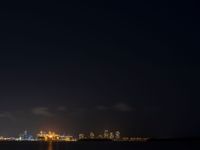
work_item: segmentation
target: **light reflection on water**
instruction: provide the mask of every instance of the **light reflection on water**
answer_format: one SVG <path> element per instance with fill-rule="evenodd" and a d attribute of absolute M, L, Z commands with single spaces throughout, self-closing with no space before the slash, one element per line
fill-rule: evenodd
<path fill-rule="evenodd" d="M 49 142 L 47 143 L 39 143 L 38 147 L 39 145 L 38 150 L 58 150 L 54 148 L 53 143 L 54 142 Z M 34 150 L 35 150 L 35 149 L 34 148 Z"/>
<path fill-rule="evenodd" d="M 75 143 L 55 142 L 13 142 L 7 141 L 5 142 L 0 142 L 0 150 L 78 150 L 82 149 L 93 150 L 124 150 L 122 149 L 129 150 L 154 150 L 158 150 L 162 149 L 167 150 L 175 150 L 179 149 L 184 150 L 194 150 L 198 149 L 200 150 L 200 143 L 199 141 L 195 142 L 179 142 L 181 141 L 173 142 L 155 142 L 141 143 L 137 143 L 115 142 L 117 143 L 109 142 L 79 142 Z"/>
<path fill-rule="evenodd" d="M 53 150 L 52 142 L 49 142 L 48 145 L 48 150 Z"/>

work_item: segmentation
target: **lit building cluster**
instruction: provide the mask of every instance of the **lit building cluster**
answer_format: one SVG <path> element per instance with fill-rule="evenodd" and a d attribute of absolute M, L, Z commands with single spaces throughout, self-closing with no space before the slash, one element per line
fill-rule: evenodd
<path fill-rule="evenodd" d="M 37 133 L 37 140 L 44 141 L 76 141 L 75 137 L 74 139 L 73 136 L 68 136 L 56 134 L 57 133 L 53 132 L 50 131 L 46 133 L 46 132 L 41 131 L 38 135 Z"/>
<path fill-rule="evenodd" d="M 116 140 L 120 140 L 120 132 L 118 131 L 114 132 L 110 132 L 107 130 L 106 130 L 102 133 L 104 134 L 95 135 L 95 133 L 94 132 L 90 132 L 89 135 L 90 136 L 86 136 L 83 134 L 79 134 L 79 140 L 86 139 L 101 139 Z"/>
<path fill-rule="evenodd" d="M 120 133 L 119 131 L 111 132 L 107 131 L 109 130 L 103 130 L 105 131 L 101 134 L 95 134 L 94 132 L 90 132 L 90 133 L 86 135 L 81 133 L 79 134 L 77 139 L 70 135 L 61 135 L 54 132 L 49 131 L 49 132 L 40 131 L 36 136 L 35 138 L 25 130 L 24 133 L 20 134 L 19 137 L 15 138 L 16 137 L 4 137 L 0 136 L 0 141 L 45 141 L 45 142 L 49 141 L 53 141 L 60 142 L 58 141 L 66 142 L 70 142 L 90 140 L 106 140 L 120 142 L 120 141 L 137 142 L 144 142 L 148 140 L 149 140 L 149 138 L 139 137 L 121 137 Z"/>
<path fill-rule="evenodd" d="M 6 137 L 0 136 L 0 141 L 15 141 L 17 139 L 14 137 Z"/>
<path fill-rule="evenodd" d="M 82 140 L 106 140 L 117 141 L 121 142 L 119 141 L 135 142 L 144 142 L 148 140 L 149 140 L 149 138 L 139 137 L 121 137 L 120 133 L 119 131 L 111 132 L 107 131 L 109 130 L 104 130 L 103 134 L 95 135 L 95 133 L 94 132 L 90 132 L 88 136 L 87 136 L 83 134 L 79 134 L 79 138 L 77 139 Z"/>
<path fill-rule="evenodd" d="M 33 141 L 34 139 L 32 135 L 30 134 L 25 130 L 24 133 L 20 134 L 19 137 L 18 139 L 17 137 L 17 140 L 22 141 Z"/>

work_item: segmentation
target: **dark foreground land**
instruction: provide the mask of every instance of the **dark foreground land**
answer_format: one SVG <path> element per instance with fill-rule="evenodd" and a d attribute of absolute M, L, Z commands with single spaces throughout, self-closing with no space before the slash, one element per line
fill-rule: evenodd
<path fill-rule="evenodd" d="M 177 140 L 179 141 L 171 140 L 160 140 L 162 141 L 155 140 L 157 141 L 141 142 L 96 142 L 72 142 L 68 143 L 64 142 L 0 142 L 0 150 L 180 150 L 199 150 L 200 148 L 200 141 L 196 140 L 188 140 L 190 141 L 184 140 Z"/>

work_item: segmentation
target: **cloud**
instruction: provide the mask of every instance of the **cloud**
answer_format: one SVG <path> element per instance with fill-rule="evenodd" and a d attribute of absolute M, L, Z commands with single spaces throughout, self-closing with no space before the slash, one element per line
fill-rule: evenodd
<path fill-rule="evenodd" d="M 57 110 L 62 112 L 67 110 L 65 106 L 59 106 L 57 109 Z"/>
<path fill-rule="evenodd" d="M 32 113 L 35 115 L 46 117 L 51 117 L 55 115 L 49 111 L 49 108 L 45 107 L 36 107 L 32 109 Z"/>
<path fill-rule="evenodd" d="M 115 110 L 123 112 L 129 112 L 133 110 L 133 108 L 129 105 L 125 103 L 121 102 L 117 103 L 112 107 L 115 109 Z"/>
<path fill-rule="evenodd" d="M 102 105 L 100 105 L 96 107 L 97 110 L 104 111 L 109 109 L 110 108 Z"/>
<path fill-rule="evenodd" d="M 122 112 L 129 112 L 134 110 L 132 106 L 127 104 L 123 102 L 119 102 L 111 106 L 99 105 L 95 108 L 100 111 L 112 110 Z"/>
<path fill-rule="evenodd" d="M 9 112 L 1 112 L 0 115 L 0 120 L 2 118 L 11 120 L 15 120 L 15 117 Z"/>

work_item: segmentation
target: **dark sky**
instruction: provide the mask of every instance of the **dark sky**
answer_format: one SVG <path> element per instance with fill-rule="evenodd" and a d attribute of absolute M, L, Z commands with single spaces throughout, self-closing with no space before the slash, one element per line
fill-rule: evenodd
<path fill-rule="evenodd" d="M 169 1 L 157 1 L 141 0 L 133 2 L 117 1 L 77 1 L 61 3 L 57 2 L 39 3 L 18 3 L 2 4 L 0 11 L 0 135 L 16 135 L 26 129 L 35 134 L 40 130 L 54 130 L 59 132 L 72 133 L 94 131 L 98 133 L 105 129 L 121 131 L 122 135 L 140 135 L 162 137 L 169 137 L 196 136 L 200 135 L 199 103 L 200 63 L 199 58 L 200 22 L 198 5 L 190 1 L 173 2 Z"/>

